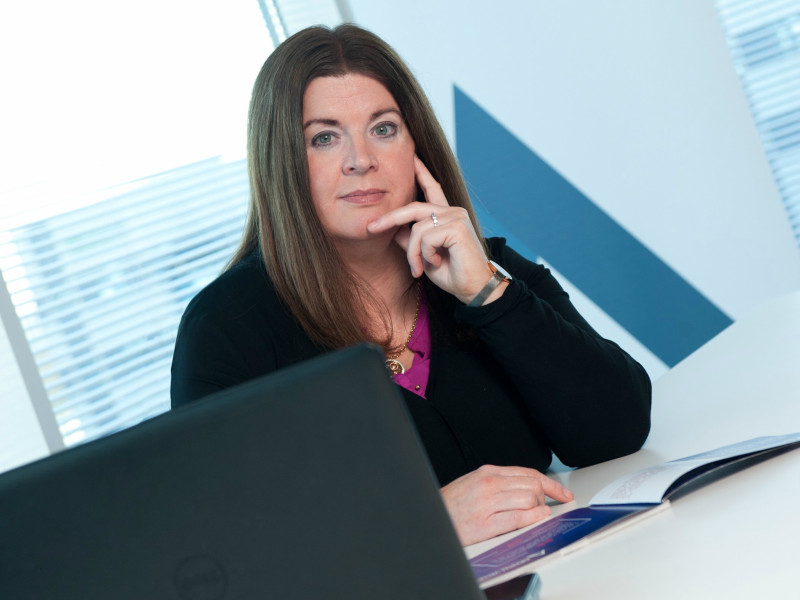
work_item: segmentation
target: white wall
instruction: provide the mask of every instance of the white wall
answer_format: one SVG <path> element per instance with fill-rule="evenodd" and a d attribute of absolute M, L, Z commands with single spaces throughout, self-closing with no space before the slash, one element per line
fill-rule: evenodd
<path fill-rule="evenodd" d="M 800 257 L 744 97 L 711 0 L 519 1 L 500 2 L 349 0 L 356 22 L 386 39 L 413 68 L 426 89 L 450 139 L 454 141 L 453 87 L 454 83 L 735 321 L 768 299 L 800 289 Z M 656 377 L 667 368 L 658 359 L 628 347 Z M 598 330 L 614 339 L 613 324 L 597 325 Z M 592 312 L 592 307 L 575 298 L 579 310 Z"/>
<path fill-rule="evenodd" d="M 48 455 L 49 450 L 9 340 L 8 335 L 0 319 L 0 390 L 0 453 L 0 473 L 10 469 Z M 0 278 L 0 285 L 4 284 Z"/>

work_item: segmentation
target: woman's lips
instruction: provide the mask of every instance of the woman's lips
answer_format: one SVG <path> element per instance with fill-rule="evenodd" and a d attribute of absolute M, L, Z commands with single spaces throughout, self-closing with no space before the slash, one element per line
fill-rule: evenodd
<path fill-rule="evenodd" d="M 340 197 L 341 200 L 356 204 L 373 204 L 381 201 L 386 192 L 378 189 L 369 189 L 367 190 L 359 190 Z"/>

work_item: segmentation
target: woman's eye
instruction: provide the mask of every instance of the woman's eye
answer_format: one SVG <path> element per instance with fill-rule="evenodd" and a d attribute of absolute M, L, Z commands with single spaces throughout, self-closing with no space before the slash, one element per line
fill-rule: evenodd
<path fill-rule="evenodd" d="M 396 127 L 392 124 L 381 124 L 376 127 L 374 131 L 380 137 L 386 137 L 390 136 L 396 132 Z"/>
<path fill-rule="evenodd" d="M 312 141 L 313 145 L 327 145 L 331 143 L 333 139 L 332 134 L 328 133 L 323 133 L 314 137 Z"/>

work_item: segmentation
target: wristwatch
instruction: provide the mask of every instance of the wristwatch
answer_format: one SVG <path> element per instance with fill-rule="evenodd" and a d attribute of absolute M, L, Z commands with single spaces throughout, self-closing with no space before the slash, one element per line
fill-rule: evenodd
<path fill-rule="evenodd" d="M 483 288 L 467 306 L 470 307 L 476 307 L 481 306 L 494 289 L 503 281 L 510 281 L 513 279 L 511 275 L 495 262 L 491 260 L 487 262 L 492 274 L 491 278 Z"/>

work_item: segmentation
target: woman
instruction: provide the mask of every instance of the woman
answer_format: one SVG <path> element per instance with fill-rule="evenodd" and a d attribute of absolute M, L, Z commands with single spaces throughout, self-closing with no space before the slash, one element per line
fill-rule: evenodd
<path fill-rule="evenodd" d="M 443 498 L 461 540 L 466 545 L 533 523 L 549 515 L 544 495 L 566 503 L 573 498 L 568 490 L 541 474 L 550 464 L 552 451 L 567 465 L 586 466 L 639 450 L 649 432 L 650 382 L 644 370 L 615 344 L 600 337 L 577 312 L 548 270 L 519 256 L 500 239 L 483 240 L 456 160 L 422 90 L 400 58 L 381 39 L 351 24 L 331 30 L 318 27 L 303 30 L 282 43 L 267 60 L 254 85 L 249 117 L 248 159 L 252 200 L 243 240 L 228 269 L 191 301 L 180 326 L 173 362 L 172 399 L 173 407 L 337 348 L 368 340 L 381 345 L 441 484 Z"/>

